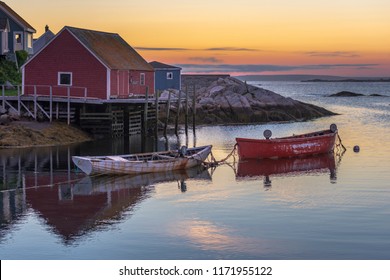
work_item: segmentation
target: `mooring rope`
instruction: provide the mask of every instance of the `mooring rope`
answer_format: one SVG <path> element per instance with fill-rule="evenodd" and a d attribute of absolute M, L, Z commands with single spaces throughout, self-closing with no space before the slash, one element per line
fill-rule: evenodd
<path fill-rule="evenodd" d="M 340 143 L 336 144 L 336 148 L 337 147 L 341 146 L 344 150 L 345 152 L 347 150 L 343 144 L 342 145 L 342 141 L 340 136 L 337 132 L 337 135 L 339 142 Z"/>
<path fill-rule="evenodd" d="M 203 164 L 207 167 L 213 167 L 226 163 L 229 158 L 233 156 L 236 151 L 237 147 L 237 144 L 235 144 L 232 150 L 226 157 L 221 160 L 216 160 L 216 159 L 213 154 L 211 150 L 210 154 L 210 158 L 211 158 L 209 162 L 204 162 Z"/>

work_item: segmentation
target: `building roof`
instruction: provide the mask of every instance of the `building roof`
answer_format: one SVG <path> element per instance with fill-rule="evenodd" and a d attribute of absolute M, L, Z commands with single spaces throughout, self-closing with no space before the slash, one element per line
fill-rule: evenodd
<path fill-rule="evenodd" d="M 49 41 L 55 37 L 55 35 L 51 30 L 47 30 L 46 32 L 41 35 L 38 39 L 33 42 L 33 47 L 34 53 L 36 53 L 42 49 L 45 46 L 49 43 Z"/>
<path fill-rule="evenodd" d="M 168 69 L 175 70 L 173 69 L 180 70 L 182 69 L 179 67 L 170 65 L 155 61 L 153 61 L 149 63 L 154 69 Z"/>
<path fill-rule="evenodd" d="M 66 26 L 58 33 L 60 33 L 64 30 L 68 30 L 72 34 L 89 50 L 106 65 L 110 69 L 125 70 L 132 69 L 130 70 L 154 71 L 153 67 L 146 62 L 128 43 L 117 34 L 90 30 Z"/>
<path fill-rule="evenodd" d="M 36 30 L 20 16 L 5 3 L 6 2 L 0 1 L 0 8 L 14 20 L 18 23 L 27 31 L 34 33 L 36 32 Z"/>

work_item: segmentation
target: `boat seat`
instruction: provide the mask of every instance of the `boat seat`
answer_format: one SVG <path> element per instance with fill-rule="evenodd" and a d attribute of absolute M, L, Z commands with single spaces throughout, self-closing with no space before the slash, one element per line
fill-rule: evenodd
<path fill-rule="evenodd" d="M 105 158 L 115 161 L 127 162 L 129 161 L 119 156 L 108 156 Z"/>

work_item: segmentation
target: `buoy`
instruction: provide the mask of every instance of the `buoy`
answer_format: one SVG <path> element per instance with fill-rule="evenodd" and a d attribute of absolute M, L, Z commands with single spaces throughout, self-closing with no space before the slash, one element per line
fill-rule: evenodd
<path fill-rule="evenodd" d="M 331 124 L 330 127 L 330 131 L 334 133 L 335 132 L 337 131 L 337 125 L 335 124 Z"/>
<path fill-rule="evenodd" d="M 353 148 L 353 151 L 356 152 L 356 153 L 360 151 L 360 147 L 357 145 L 356 144 Z"/>
<path fill-rule="evenodd" d="M 266 139 L 269 139 L 272 135 L 272 134 L 271 130 L 268 130 L 268 129 L 264 131 L 263 134 Z"/>

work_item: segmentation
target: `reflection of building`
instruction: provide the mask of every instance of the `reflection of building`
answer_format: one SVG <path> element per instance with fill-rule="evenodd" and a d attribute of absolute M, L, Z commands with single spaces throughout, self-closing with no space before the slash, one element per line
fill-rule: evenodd
<path fill-rule="evenodd" d="M 26 202 L 44 219 L 45 223 L 51 227 L 55 233 L 61 236 L 66 243 L 71 242 L 77 238 L 89 232 L 121 220 L 121 216 L 126 212 L 131 212 L 136 205 L 148 197 L 148 193 L 150 192 L 150 188 L 137 187 L 120 189 L 112 191 L 94 193 L 87 195 L 74 193 L 73 185 L 65 184 L 59 186 L 44 188 L 32 188 L 26 189 Z"/>
<path fill-rule="evenodd" d="M 71 242 L 75 237 L 80 236 L 101 225 L 113 223 L 120 218 L 124 212 L 129 212 L 138 203 L 147 197 L 150 188 L 145 188 L 139 185 L 129 188 L 127 182 L 116 181 L 111 183 L 115 184 L 116 188 L 108 189 L 86 194 L 76 190 L 74 184 L 78 182 L 85 174 L 73 171 L 70 155 L 75 153 L 74 148 L 79 149 L 81 145 L 64 147 L 47 147 L 4 150 L 0 156 L 0 191 L 0 241 L 6 232 L 10 231 L 15 223 L 24 217 L 29 208 L 33 209 L 55 233 L 60 235 L 67 242 Z"/>
<path fill-rule="evenodd" d="M 183 182 L 189 178 L 196 178 L 200 180 L 210 180 L 210 174 L 205 170 L 196 168 L 164 173 L 141 174 L 134 176 L 107 176 L 85 177 L 84 173 L 75 171 L 70 158 L 72 154 L 89 154 L 93 152 L 101 152 L 105 153 L 104 148 L 109 149 L 108 154 L 114 151 L 122 154 L 123 146 L 120 150 L 116 145 L 110 147 L 106 146 L 98 151 L 89 143 L 79 145 L 60 147 L 47 147 L 4 150 L 0 155 L 0 241 L 6 233 L 13 230 L 13 225 L 31 212 L 35 213 L 42 218 L 42 223 L 48 226 L 53 233 L 57 235 L 68 244 L 89 233 L 100 230 L 120 221 L 124 216 L 132 213 L 135 207 L 152 194 L 153 189 L 152 185 L 163 182 Z"/>

